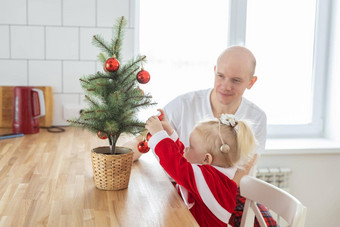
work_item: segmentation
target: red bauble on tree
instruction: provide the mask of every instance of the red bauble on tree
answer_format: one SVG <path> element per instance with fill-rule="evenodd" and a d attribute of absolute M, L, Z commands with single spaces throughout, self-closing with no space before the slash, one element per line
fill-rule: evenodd
<path fill-rule="evenodd" d="M 107 139 L 108 138 L 106 134 L 102 132 L 98 131 L 97 134 L 97 136 L 101 139 Z"/>
<path fill-rule="evenodd" d="M 114 72 L 118 70 L 120 65 L 119 61 L 115 58 L 110 58 L 106 60 L 104 67 L 105 70 L 110 72 Z"/>
<path fill-rule="evenodd" d="M 138 149 L 140 153 L 147 153 L 150 149 L 148 145 L 147 141 L 141 141 L 138 145 Z"/>
<path fill-rule="evenodd" d="M 150 80 L 150 75 L 147 71 L 142 69 L 142 70 L 137 73 L 137 81 L 142 84 L 145 84 L 149 82 Z"/>

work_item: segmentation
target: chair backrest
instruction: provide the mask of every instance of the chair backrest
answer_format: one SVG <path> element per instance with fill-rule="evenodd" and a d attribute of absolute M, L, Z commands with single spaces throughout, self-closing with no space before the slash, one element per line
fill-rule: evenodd
<path fill-rule="evenodd" d="M 263 205 L 267 207 L 268 209 L 273 211 L 281 217 L 292 227 L 303 227 L 304 225 L 307 210 L 305 206 L 298 200 L 287 192 L 275 186 L 264 181 L 248 175 L 241 178 L 240 185 L 240 195 L 246 198 L 243 214 L 240 227 L 254 226 L 254 216 L 256 216 L 258 221 L 262 227 L 266 227 L 267 226 L 256 204 L 258 203 Z"/>

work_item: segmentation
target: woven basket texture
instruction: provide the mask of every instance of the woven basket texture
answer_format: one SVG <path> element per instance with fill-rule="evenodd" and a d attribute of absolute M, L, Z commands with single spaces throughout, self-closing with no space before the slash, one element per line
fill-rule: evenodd
<path fill-rule="evenodd" d="M 98 147 L 91 150 L 91 155 L 93 171 L 95 184 L 98 189 L 105 190 L 119 190 L 124 189 L 128 187 L 130 177 L 131 169 L 133 158 L 133 152 L 131 149 L 123 147 L 116 147 L 117 154 L 113 155 L 104 153 L 109 153 L 109 147 Z"/>

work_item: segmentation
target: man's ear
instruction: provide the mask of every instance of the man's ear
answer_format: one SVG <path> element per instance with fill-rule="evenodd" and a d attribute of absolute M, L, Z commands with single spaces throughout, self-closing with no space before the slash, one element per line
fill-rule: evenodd
<path fill-rule="evenodd" d="M 253 76 L 249 82 L 247 89 L 251 89 L 253 85 L 254 85 L 257 80 L 257 76 Z"/>
<path fill-rule="evenodd" d="M 211 164 L 213 160 L 213 158 L 211 154 L 210 153 L 206 153 L 204 156 L 204 159 L 202 164 L 206 164 L 211 165 Z"/>

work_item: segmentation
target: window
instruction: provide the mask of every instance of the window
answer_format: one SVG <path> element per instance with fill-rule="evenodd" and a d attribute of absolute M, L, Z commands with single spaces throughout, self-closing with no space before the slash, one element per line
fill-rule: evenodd
<path fill-rule="evenodd" d="M 208 5 L 207 1 L 172 1 L 168 3 L 151 0 L 140 0 L 140 52 L 148 56 L 149 61 L 147 65 L 151 74 L 152 83 L 145 89 L 151 92 L 161 107 L 178 95 L 193 90 L 213 87 L 213 67 L 219 52 L 228 45 L 244 45 L 253 51 L 257 59 L 257 66 L 256 73 L 258 80 L 256 84 L 252 89 L 245 92 L 245 96 L 266 111 L 268 119 L 268 137 L 290 137 L 321 136 L 323 132 L 323 121 L 324 89 L 328 46 L 329 21 L 329 1 L 313 0 L 234 0 L 226 1 L 222 0 L 210 1 Z"/>
<path fill-rule="evenodd" d="M 189 0 L 157 1 L 159 0 L 140 0 L 139 50 L 140 53 L 147 56 L 148 61 L 145 66 L 145 70 L 149 71 L 151 78 L 150 82 L 141 88 L 151 93 L 160 108 L 164 107 L 167 103 L 180 94 L 199 89 L 205 89 L 213 86 L 214 78 L 214 66 L 220 51 L 227 46 L 228 38 L 228 13 L 228 2 L 224 0 L 205 1 Z M 142 111 L 141 118 L 145 119 L 149 114 Z"/>
<path fill-rule="evenodd" d="M 238 8 L 238 23 L 246 28 L 240 32 L 238 42 L 243 43 L 253 51 L 258 60 L 256 72 L 259 78 L 255 88 L 244 95 L 263 108 L 267 114 L 268 120 L 268 136 L 273 137 L 292 137 L 321 136 L 323 132 L 323 106 L 325 102 L 325 95 L 324 88 L 326 73 L 328 31 L 329 26 L 328 19 L 328 1 L 295 0 L 248 0 L 246 5 L 240 3 L 234 7 Z"/>

